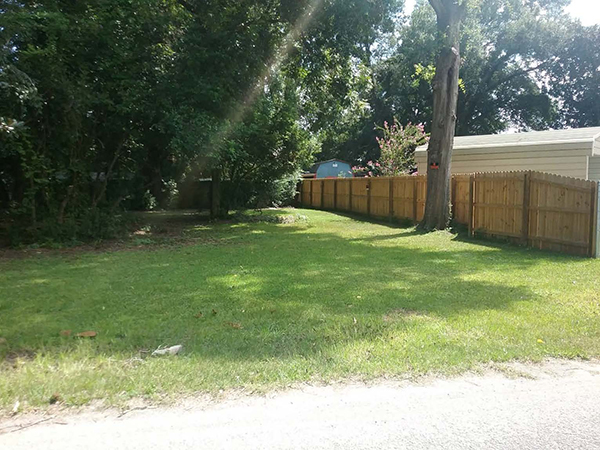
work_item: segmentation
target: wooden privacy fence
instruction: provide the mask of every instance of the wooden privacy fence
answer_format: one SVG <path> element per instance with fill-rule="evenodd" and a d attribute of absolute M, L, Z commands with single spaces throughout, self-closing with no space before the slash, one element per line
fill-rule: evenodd
<path fill-rule="evenodd" d="M 405 218 L 417 221 L 422 219 L 424 212 L 426 189 L 426 176 L 407 176 L 403 177 L 321 179 L 303 180 L 300 192 L 300 202 L 303 206 L 324 209 L 352 212 L 378 217 Z"/>
<path fill-rule="evenodd" d="M 470 234 L 503 237 L 515 242 L 537 248 L 594 257 L 599 255 L 598 226 L 600 215 L 598 204 L 598 182 L 584 180 L 530 171 L 521 172 L 479 173 L 468 175 L 453 175 L 451 186 L 451 201 L 454 221 L 468 226 Z M 377 218 L 408 219 L 417 222 L 423 218 L 427 185 L 426 176 L 402 176 L 400 177 L 318 179 L 303 180 L 300 192 L 300 203 L 305 207 L 358 213 Z"/>

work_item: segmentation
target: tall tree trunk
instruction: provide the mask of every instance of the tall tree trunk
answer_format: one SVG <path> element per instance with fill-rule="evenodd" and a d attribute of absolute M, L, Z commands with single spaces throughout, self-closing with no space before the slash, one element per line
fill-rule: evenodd
<path fill-rule="evenodd" d="M 29 182 L 30 180 L 30 193 L 29 193 L 31 200 L 31 219 L 32 225 L 36 226 L 37 224 L 37 220 L 36 199 L 36 194 L 37 194 L 34 181 L 33 176 L 31 176 Z"/>
<path fill-rule="evenodd" d="M 102 200 L 107 188 L 109 180 L 112 175 L 114 167 L 120 156 L 121 150 L 125 143 L 125 139 L 117 145 L 112 161 L 111 161 L 105 174 L 105 176 L 99 191 L 93 196 L 92 203 L 92 209 L 96 208 L 99 201 Z"/>
<path fill-rule="evenodd" d="M 437 21 L 441 44 L 441 49 L 436 64 L 436 72 L 433 83 L 434 100 L 433 105 L 433 117 L 430 140 L 428 147 L 427 192 L 425 212 L 421 227 L 427 230 L 440 229 L 446 229 L 450 220 L 450 196 L 451 158 L 457 117 L 456 112 L 458 96 L 459 73 L 460 65 L 460 27 L 466 8 L 466 0 L 429 0 L 437 15 Z"/>
<path fill-rule="evenodd" d="M 74 188 L 74 184 L 68 187 L 67 192 L 61 203 L 59 207 L 58 216 L 57 220 L 58 224 L 64 224 L 64 220 L 66 208 L 68 203 L 69 202 L 73 192 Z"/>

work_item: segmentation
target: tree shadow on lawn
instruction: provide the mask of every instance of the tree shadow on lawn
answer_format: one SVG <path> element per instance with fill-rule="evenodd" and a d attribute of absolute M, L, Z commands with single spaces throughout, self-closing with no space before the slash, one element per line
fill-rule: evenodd
<path fill-rule="evenodd" d="M 429 318 L 451 328 L 473 312 L 509 310 L 516 302 L 537 302 L 542 301 L 520 277 L 511 280 L 510 273 L 519 274 L 550 258 L 562 263 L 563 258 L 511 248 L 486 247 L 456 243 L 439 250 L 427 235 L 418 235 L 411 229 L 389 235 L 389 230 L 370 236 L 348 239 L 334 232 L 316 232 L 308 226 L 256 223 L 214 225 L 199 231 L 234 238 L 241 245 L 223 246 L 196 246 L 157 250 L 153 252 L 122 252 L 82 255 L 76 258 L 16 262 L 17 266 L 0 277 L 0 337 L 7 339 L 3 357 L 26 352 L 56 354 L 76 347 L 76 339 L 60 337 L 60 330 L 93 330 L 99 333 L 93 344 L 96 354 L 136 355 L 140 350 L 151 350 L 160 345 L 184 344 L 186 353 L 202 358 L 226 361 L 254 361 L 326 353 L 353 342 L 386 339 L 397 329 L 416 330 L 424 325 L 416 319 Z M 486 276 L 498 278 L 491 282 Z"/>
<path fill-rule="evenodd" d="M 573 255 L 528 247 L 514 242 L 511 242 L 509 238 L 477 235 L 473 236 L 468 236 L 468 229 L 466 225 L 453 223 L 450 228 L 451 232 L 455 235 L 453 241 L 477 245 L 477 246 L 509 251 L 520 250 L 524 252 L 531 253 L 540 257 L 545 256 L 554 260 L 560 260 L 562 259 L 570 261 L 576 260 L 581 261 L 582 256 Z M 368 238 L 356 238 L 357 241 L 381 241 L 394 239 L 400 237 L 427 235 L 428 232 L 417 228 L 410 219 L 399 219 L 395 218 L 391 220 L 382 217 L 378 218 L 349 212 L 331 211 L 327 211 L 328 213 L 362 223 L 368 223 L 404 230 L 396 235 L 387 235 L 375 236 Z"/>

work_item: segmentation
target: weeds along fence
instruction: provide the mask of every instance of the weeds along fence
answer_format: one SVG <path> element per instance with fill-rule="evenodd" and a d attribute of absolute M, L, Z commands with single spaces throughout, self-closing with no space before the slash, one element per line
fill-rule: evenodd
<path fill-rule="evenodd" d="M 504 238 L 512 242 L 537 248 L 597 258 L 600 252 L 598 224 L 600 220 L 597 182 L 531 171 L 518 172 L 482 173 L 452 176 L 451 197 L 453 220 L 468 227 L 469 234 Z M 317 179 L 303 180 L 300 191 L 301 206 L 319 209 L 357 213 L 376 218 L 385 218 L 418 222 L 423 218 L 427 187 L 427 176 L 402 176 L 398 177 Z"/>

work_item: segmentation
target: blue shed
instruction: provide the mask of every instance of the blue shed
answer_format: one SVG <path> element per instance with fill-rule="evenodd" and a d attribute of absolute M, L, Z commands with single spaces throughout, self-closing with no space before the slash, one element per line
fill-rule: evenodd
<path fill-rule="evenodd" d="M 353 175 L 350 164 L 344 161 L 337 159 L 331 159 L 329 160 L 315 163 L 304 177 L 317 178 L 330 178 L 349 177 L 353 177 Z"/>

